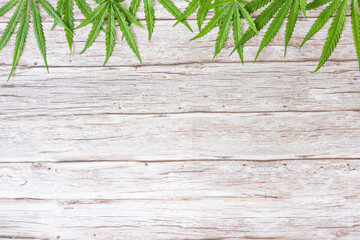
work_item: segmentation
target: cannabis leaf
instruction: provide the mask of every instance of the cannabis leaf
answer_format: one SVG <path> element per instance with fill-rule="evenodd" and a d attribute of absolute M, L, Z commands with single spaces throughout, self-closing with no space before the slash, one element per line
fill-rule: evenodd
<path fill-rule="evenodd" d="M 354 43 L 358 61 L 359 67 L 360 70 L 360 16 L 358 4 L 358 0 L 351 0 L 351 21 L 353 33 Z"/>
<path fill-rule="evenodd" d="M 205 18 L 207 15 L 208 11 L 209 11 L 211 6 L 212 0 L 192 0 L 187 7 L 181 16 L 178 20 L 174 25 L 175 26 L 180 22 L 184 20 L 192 14 L 197 8 L 198 10 L 197 15 L 196 20 L 197 18 L 197 23 L 199 30 L 200 31 L 201 31 L 201 27 Z"/>
<path fill-rule="evenodd" d="M 73 8 L 73 0 L 59 0 L 57 3 L 56 11 L 58 12 L 60 16 L 63 16 L 64 21 L 72 30 L 74 29 Z M 85 0 L 75 0 L 75 2 L 77 6 L 85 17 L 87 17 L 92 11 L 88 4 L 87 4 Z M 65 29 L 65 34 L 69 47 L 70 51 L 72 51 L 73 41 L 73 35 L 70 31 L 66 30 Z M 53 26 L 52 29 L 57 25 L 57 22 L 55 21 Z"/>
<path fill-rule="evenodd" d="M 288 15 L 285 32 L 285 47 L 284 56 L 286 54 L 288 43 L 293 33 L 296 22 L 300 11 L 301 11 L 306 20 L 306 0 L 274 0 L 264 9 L 254 21 L 256 26 L 259 30 L 266 26 L 267 23 L 273 18 L 260 44 L 255 60 L 256 61 L 258 57 L 261 52 L 269 43 L 277 33 Z M 243 57 L 242 52 L 243 44 L 245 43 L 255 35 L 253 29 L 249 28 L 244 35 L 236 45 L 236 46 L 232 52 L 237 51 L 242 53 L 238 55 L 243 63 Z M 270 2 L 269 0 L 255 0 L 246 5 L 247 9 L 252 12 L 264 6 Z"/>
<path fill-rule="evenodd" d="M 79 26 L 74 29 L 80 28 L 92 23 L 92 28 L 88 36 L 87 41 L 84 48 L 80 54 L 86 51 L 92 44 L 95 40 L 105 22 L 106 17 L 106 31 L 105 29 L 106 38 L 105 42 L 106 48 L 106 57 L 104 62 L 104 66 L 113 52 L 116 37 L 116 33 L 115 20 L 116 19 L 126 41 L 131 49 L 137 57 L 141 64 L 141 59 L 137 47 L 135 40 L 128 22 L 133 23 L 138 26 L 143 27 L 129 10 L 118 2 L 111 0 L 105 0 L 100 3 L 98 7 L 93 10 Z"/>
<path fill-rule="evenodd" d="M 335 48 L 340 38 L 344 25 L 345 21 L 348 2 L 347 0 L 333 0 L 320 14 L 314 23 L 304 39 L 300 47 L 302 47 L 306 41 L 310 39 L 314 35 L 321 29 L 334 13 L 336 11 L 335 15 L 328 30 L 327 36 L 318 65 L 314 72 L 318 71 L 324 64 L 328 59 Z M 359 46 L 359 25 L 360 21 L 358 4 L 357 0 L 351 0 L 351 13 L 352 25 L 354 40 L 355 47 L 359 62 L 360 61 Z"/>
<path fill-rule="evenodd" d="M 40 14 L 39 15 L 38 3 L 45 11 L 45 12 L 63 27 L 68 30 L 70 34 L 74 34 L 71 29 L 66 23 L 65 24 L 53 7 L 45 0 L 20 0 L 13 14 L 1 36 L 0 41 L 0 50 L 2 50 L 14 32 L 19 22 L 20 24 L 16 36 L 14 51 L 13 55 L 12 68 L 8 78 L 8 82 L 11 77 L 16 67 L 21 55 L 24 48 L 28 32 L 29 24 L 30 20 L 30 16 L 32 13 L 32 18 L 34 33 L 37 43 L 40 52 L 43 58 L 46 67 L 48 72 L 48 66 L 47 62 L 46 53 L 45 37 L 43 31 L 43 27 Z M 0 17 L 6 13 L 14 7 L 18 2 L 18 0 L 9 0 L 0 10 Z"/>
<path fill-rule="evenodd" d="M 314 0 L 314 1 L 306 5 L 306 10 L 311 10 L 317 8 L 326 4 L 330 2 L 331 1 L 333 0 Z"/>
<path fill-rule="evenodd" d="M 143 0 L 145 16 L 146 23 L 148 31 L 148 40 L 150 41 L 153 31 L 155 23 L 155 17 L 154 8 L 152 0 Z M 159 3 L 171 14 L 191 31 L 192 31 L 191 27 L 190 26 L 186 21 L 185 19 L 181 19 L 182 15 L 179 9 L 175 6 L 171 0 L 158 0 Z M 135 15 L 138 10 L 139 5 L 141 0 L 132 0 L 131 4 L 129 9 L 133 16 L 134 15 Z"/>
<path fill-rule="evenodd" d="M 342 0 L 333 0 L 331 4 L 326 7 L 320 14 L 305 37 L 301 45 L 300 44 L 300 49 L 304 44 L 304 43 L 319 31 L 325 24 L 330 18 L 336 10 L 339 5 L 341 1 Z"/>
<path fill-rule="evenodd" d="M 242 31 L 241 17 L 245 18 L 251 29 L 257 34 L 257 30 L 255 24 L 251 17 L 249 12 L 240 4 L 244 2 L 240 0 L 228 0 L 222 1 L 215 1 L 211 8 L 215 8 L 219 7 L 219 10 L 215 11 L 213 18 L 209 21 L 199 33 L 192 40 L 199 38 L 205 35 L 212 30 L 215 26 L 219 25 L 219 30 L 215 45 L 215 50 L 214 59 L 221 50 L 227 38 L 231 22 L 233 26 L 234 41 L 241 39 Z"/>

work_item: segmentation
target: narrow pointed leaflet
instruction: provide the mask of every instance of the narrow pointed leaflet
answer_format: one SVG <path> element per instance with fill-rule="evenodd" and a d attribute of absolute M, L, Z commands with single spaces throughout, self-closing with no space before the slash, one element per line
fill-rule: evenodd
<path fill-rule="evenodd" d="M 25 47 L 26 40 L 28 36 L 29 26 L 31 22 L 33 25 L 33 31 L 36 41 L 39 50 L 43 59 L 45 67 L 49 72 L 46 54 L 46 44 L 42 21 L 39 9 L 40 5 L 49 16 L 57 22 L 72 34 L 74 33 L 67 24 L 65 24 L 53 7 L 45 0 L 11 0 L 0 8 L 0 16 L 1 16 L 10 11 L 13 7 L 17 6 L 5 29 L 2 33 L 0 40 L 0 51 L 4 48 L 15 31 L 16 27 L 19 26 L 16 32 L 16 37 L 13 55 L 12 66 L 8 79 L 9 80 L 13 74 L 20 59 L 22 53 Z"/>
<path fill-rule="evenodd" d="M 99 34 L 106 21 L 105 39 L 106 55 L 105 59 L 104 64 L 108 61 L 114 49 L 115 42 L 116 36 L 116 19 L 124 37 L 127 43 L 138 59 L 141 63 L 140 55 L 138 51 L 136 43 L 130 27 L 129 22 L 133 23 L 138 26 L 143 27 L 132 13 L 132 12 L 118 2 L 111 0 L 103 0 L 100 4 L 94 11 L 90 13 L 87 17 L 77 28 L 83 27 L 91 23 L 92 24 L 92 28 L 89 34 L 84 48 L 81 53 L 84 53 L 93 43 Z"/>
<path fill-rule="evenodd" d="M 214 58 L 223 48 L 228 35 L 231 24 L 233 25 L 234 37 L 234 44 L 242 38 L 242 29 L 241 18 L 243 17 L 254 32 L 257 33 L 256 25 L 246 8 L 242 6 L 243 1 L 235 0 L 220 0 L 215 2 L 209 7 L 215 10 L 216 9 L 215 13 L 213 17 L 192 40 L 199 38 L 204 36 L 212 30 L 217 26 L 219 26 L 218 34 L 215 45 L 215 49 Z M 242 49 L 237 49 L 240 54 Z"/>

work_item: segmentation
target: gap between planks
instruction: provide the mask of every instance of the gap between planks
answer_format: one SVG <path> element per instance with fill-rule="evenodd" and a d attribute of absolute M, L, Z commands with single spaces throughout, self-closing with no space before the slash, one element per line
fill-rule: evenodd
<path fill-rule="evenodd" d="M 360 156 L 358 157 L 345 158 L 341 157 L 337 158 L 328 158 L 324 157 L 322 158 L 318 158 L 314 157 L 314 158 L 304 156 L 304 158 L 298 157 L 300 158 L 293 158 L 265 159 L 261 158 L 255 159 L 247 159 L 243 158 L 235 159 L 233 158 L 229 159 L 225 157 L 223 158 L 219 158 L 209 159 L 211 158 L 203 159 L 184 159 L 164 160 L 158 159 L 160 160 L 123 159 L 114 160 L 108 159 L 98 159 L 94 160 L 90 159 L 77 159 L 73 160 L 69 159 L 64 160 L 44 161 L 15 161 L 17 162 L 11 161 L 4 161 L 0 160 L 0 164 L 65 164 L 72 163 L 74 164 L 83 163 L 141 163 L 145 164 L 160 163 L 168 163 L 195 162 L 193 163 L 200 162 L 252 162 L 256 163 L 275 162 L 298 161 L 360 161 Z"/>
<path fill-rule="evenodd" d="M 360 109 L 336 109 L 332 110 L 322 109 L 317 110 L 288 110 L 260 111 L 262 110 L 256 111 L 197 111 L 161 112 L 123 112 L 117 113 L 111 112 L 107 112 L 88 114 L 83 113 L 65 114 L 38 114 L 26 115 L 11 117 L 6 117 L 2 119 L 7 120 L 14 118 L 19 118 L 19 117 L 23 118 L 44 117 L 55 117 L 90 116 L 102 115 L 109 116 L 154 116 L 154 117 L 158 116 L 185 115 L 220 114 L 232 115 L 247 114 L 255 114 L 268 115 L 272 114 L 295 113 L 302 113 L 306 114 L 319 113 L 324 113 L 347 112 L 359 112 Z M 343 92 L 346 93 L 360 93 L 360 92 Z M 20 111 L 25 109 L 15 109 Z M 0 95 L 0 96 L 7 96 L 5 95 Z M 0 112 L 0 116 L 2 115 Z"/>

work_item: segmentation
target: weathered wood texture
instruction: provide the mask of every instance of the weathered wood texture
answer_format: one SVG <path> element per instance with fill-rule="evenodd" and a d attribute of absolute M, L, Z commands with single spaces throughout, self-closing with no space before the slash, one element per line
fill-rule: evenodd
<path fill-rule="evenodd" d="M 120 163 L 65 163 L 1 164 L 2 185 L 0 189 L 0 209 L 3 238 L 14 236 L 18 238 L 54 239 L 58 236 L 63 239 L 242 239 L 357 239 L 360 233 L 360 217 L 359 186 L 360 162 L 339 160 L 335 162 L 331 161 L 294 161 L 262 162 L 232 161 L 222 162 L 206 161 L 202 162 Z"/>
<path fill-rule="evenodd" d="M 84 55 L 78 55 L 85 42 L 89 28 L 80 29 L 76 34 L 74 52 L 69 54 L 64 34 L 59 27 L 50 32 L 52 20 L 44 15 L 44 27 L 47 40 L 50 74 L 46 74 L 32 31 L 14 76 L 9 83 L 4 83 L 9 72 L 14 42 L 14 36 L 0 54 L 0 191 L 0 239 L 67 239 L 71 240 L 160 239 L 360 239 L 360 89 L 359 74 L 348 17 L 340 43 L 325 67 L 315 74 L 310 73 L 316 66 L 327 31 L 322 30 L 299 51 L 298 47 L 320 10 L 309 12 L 307 21 L 300 18 L 288 49 L 287 58 L 283 57 L 284 27 L 260 56 L 257 64 L 252 64 L 263 32 L 250 41 L 245 49 L 246 63 L 242 66 L 236 55 L 228 56 L 233 46 L 230 40 L 216 59 L 212 60 L 216 31 L 197 41 L 188 41 L 194 35 L 183 26 L 171 27 L 175 20 L 155 2 L 156 25 L 152 41 L 148 42 L 146 29 L 134 28 L 143 62 L 141 66 L 118 34 L 114 53 L 106 66 L 101 66 L 105 57 L 103 33 Z M 0 31 L 4 29 L 10 13 L 0 19 Z M 188 3 L 176 0 L 176 4 L 183 11 Z M 77 25 L 83 19 L 76 9 L 75 21 Z M 189 23 L 196 29 L 196 21 L 191 16 Z M 140 20 L 144 23 L 144 15 L 139 13 Z"/>

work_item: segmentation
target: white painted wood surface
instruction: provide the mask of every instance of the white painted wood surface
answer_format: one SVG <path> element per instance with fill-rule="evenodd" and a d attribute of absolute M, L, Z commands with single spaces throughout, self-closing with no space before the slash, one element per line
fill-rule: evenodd
<path fill-rule="evenodd" d="M 148 44 L 146 30 L 134 28 L 143 62 L 139 64 L 119 35 L 114 53 L 106 66 L 101 66 L 104 59 L 104 35 L 100 36 L 91 48 L 82 56 L 78 56 L 90 28 L 81 29 L 77 34 L 73 53 L 68 53 L 64 35 L 59 28 L 49 31 L 53 21 L 44 16 L 44 27 L 47 40 L 50 75 L 45 71 L 32 31 L 14 76 L 9 83 L 5 83 L 10 67 L 14 37 L 1 53 L 0 62 L 0 170 L 0 239 L 69 239 L 73 240 L 94 239 L 105 240 L 122 239 L 360 239 L 360 87 L 358 66 L 352 43 L 351 29 L 348 21 L 338 47 L 325 67 L 315 74 L 309 72 L 315 68 L 326 31 L 322 31 L 299 52 L 297 47 L 319 11 L 309 12 L 308 22 L 301 18 L 289 46 L 287 58 L 283 58 L 284 27 L 280 33 L 263 52 L 256 64 L 251 63 L 262 35 L 251 40 L 245 50 L 246 64 L 242 66 L 236 56 L 227 56 L 232 47 L 231 40 L 216 59 L 211 60 L 216 36 L 214 31 L 202 39 L 188 42 L 193 35 L 182 26 L 171 27 L 174 21 L 156 2 L 156 25 L 152 41 Z M 3 30 L 10 15 L 0 18 L 0 30 Z M 187 3 L 176 0 L 176 4 L 183 10 Z M 82 20 L 81 15 L 75 14 L 76 24 Z M 189 22 L 196 29 L 193 16 Z M 144 22 L 141 12 L 138 17 Z"/>

